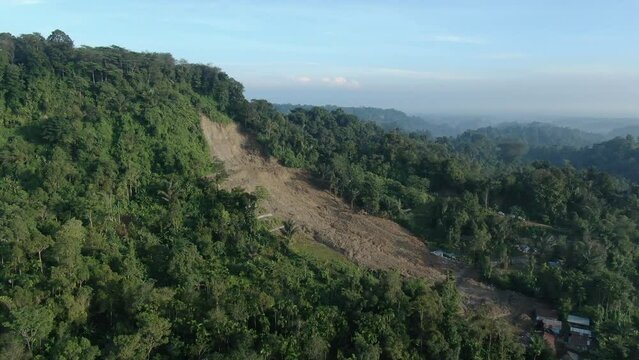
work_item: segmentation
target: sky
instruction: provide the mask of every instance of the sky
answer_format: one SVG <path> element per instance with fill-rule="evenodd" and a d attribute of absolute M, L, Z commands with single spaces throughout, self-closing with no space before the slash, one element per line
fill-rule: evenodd
<path fill-rule="evenodd" d="M 246 97 L 266 99 L 273 102 L 322 105 L 391 107 L 413 113 L 488 114 L 535 114 L 581 116 L 639 116 L 639 1 L 605 0 L 548 0 L 347 1 L 288 1 L 118 0 L 102 1 L 40 0 L 0 0 L 0 31 L 15 34 L 39 32 L 45 36 L 55 29 L 61 29 L 74 39 L 76 46 L 118 45 L 136 51 L 169 52 L 177 59 L 217 66 L 244 84 Z"/>

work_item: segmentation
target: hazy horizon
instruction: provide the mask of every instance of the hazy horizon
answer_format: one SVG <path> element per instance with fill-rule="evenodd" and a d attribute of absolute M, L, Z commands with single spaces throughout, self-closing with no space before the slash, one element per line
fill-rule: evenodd
<path fill-rule="evenodd" d="M 307 2 L 280 1 L 268 2 L 245 1 L 125 2 L 120 0 L 104 3 L 46 0 L 0 0 L 2 31 L 18 34 L 40 32 L 45 36 L 58 27 L 70 35 L 77 45 L 106 46 L 113 44 L 137 51 L 170 52 L 175 58 L 218 66 L 245 85 L 246 96 L 281 103 L 325 104 L 393 108 L 412 114 L 426 113 L 515 116 L 520 113 L 543 116 L 638 117 L 639 113 L 639 23 L 634 18 L 639 11 L 639 3 L 627 1 L 607 2 L 582 1 L 576 2 L 531 1 L 527 2 L 489 1 L 480 3 L 469 1 L 408 1 L 395 5 L 379 1 Z"/>
<path fill-rule="evenodd" d="M 269 100 L 271 103 L 281 105 L 290 105 L 328 107 L 361 108 L 374 108 L 384 110 L 394 110 L 402 112 L 409 116 L 424 117 L 432 116 L 451 117 L 472 117 L 493 119 L 499 121 L 522 121 L 527 122 L 532 121 L 536 118 L 543 122 L 545 120 L 577 120 L 581 119 L 586 120 L 600 120 L 605 119 L 613 121 L 630 121 L 639 120 L 639 115 L 591 114 L 566 114 L 535 112 L 527 112 L 521 111 L 505 112 L 457 111 L 453 110 L 449 111 L 409 111 L 395 107 L 387 107 L 364 104 L 347 105 L 349 104 L 340 105 L 332 103 L 306 103 Z M 262 98 L 254 97 L 252 99 L 260 99 L 267 100 Z"/>

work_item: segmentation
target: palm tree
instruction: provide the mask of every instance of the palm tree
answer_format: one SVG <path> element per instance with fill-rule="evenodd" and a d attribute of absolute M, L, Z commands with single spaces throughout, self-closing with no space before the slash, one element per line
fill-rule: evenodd
<path fill-rule="evenodd" d="M 542 335 L 534 334 L 531 339 L 530 344 L 528 348 L 528 357 L 534 360 L 538 360 L 547 358 L 548 346 Z"/>
<path fill-rule="evenodd" d="M 288 219 L 284 221 L 282 231 L 283 234 L 289 243 L 291 243 L 290 242 L 297 231 L 297 226 L 294 220 L 290 219 Z"/>

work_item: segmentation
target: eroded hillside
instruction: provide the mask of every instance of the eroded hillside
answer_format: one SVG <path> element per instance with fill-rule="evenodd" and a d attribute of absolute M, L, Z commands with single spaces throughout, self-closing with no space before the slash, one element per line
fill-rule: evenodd
<path fill-rule="evenodd" d="M 475 308 L 481 306 L 495 317 L 509 317 L 519 325 L 525 325 L 528 313 L 537 307 L 545 306 L 532 299 L 511 291 L 498 290 L 477 281 L 474 272 L 458 264 L 452 263 L 432 254 L 423 242 L 392 221 L 354 211 L 341 199 L 312 185 L 311 177 L 306 171 L 284 167 L 274 159 L 262 156 L 253 140 L 241 132 L 236 123 L 227 124 L 215 123 L 202 116 L 201 125 L 213 156 L 222 161 L 228 174 L 224 186 L 228 189 L 238 187 L 251 191 L 263 186 L 269 194 L 263 205 L 265 211 L 283 219 L 292 219 L 298 224 L 305 235 L 344 254 L 355 263 L 374 269 L 395 270 L 405 275 L 425 277 L 432 280 L 442 280 L 447 271 L 452 271 L 457 277 L 458 286 L 464 295 L 465 305 Z"/>

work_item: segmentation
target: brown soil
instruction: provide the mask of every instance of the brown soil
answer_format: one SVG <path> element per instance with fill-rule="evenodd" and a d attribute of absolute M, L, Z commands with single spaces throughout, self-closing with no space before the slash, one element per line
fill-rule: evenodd
<path fill-rule="evenodd" d="M 342 253 L 359 265 L 374 269 L 395 270 L 407 276 L 419 276 L 435 281 L 444 279 L 446 272 L 450 270 L 456 275 L 458 287 L 462 292 L 467 307 L 478 308 L 495 317 L 507 317 L 522 328 L 522 319 L 535 308 L 544 306 L 532 299 L 514 292 L 497 290 L 476 280 L 476 274 L 469 268 L 431 254 L 425 244 L 393 221 L 353 211 L 344 201 L 328 192 L 312 185 L 311 176 L 303 170 L 284 167 L 275 160 L 263 157 L 254 142 L 239 130 L 237 124 L 219 124 L 202 117 L 201 125 L 213 156 L 222 161 L 228 176 L 223 185 L 227 189 L 238 187 L 253 192 L 259 185 L 267 190 L 268 196 L 262 205 L 264 211 L 282 219 L 293 219 L 307 236 Z"/>

